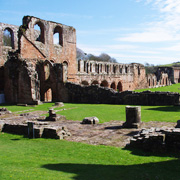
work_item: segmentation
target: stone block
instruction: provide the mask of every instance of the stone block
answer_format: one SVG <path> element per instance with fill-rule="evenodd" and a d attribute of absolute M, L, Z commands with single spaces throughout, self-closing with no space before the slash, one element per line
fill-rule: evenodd
<path fill-rule="evenodd" d="M 99 119 L 96 117 L 85 117 L 82 122 L 82 124 L 98 124 L 99 123 Z"/>

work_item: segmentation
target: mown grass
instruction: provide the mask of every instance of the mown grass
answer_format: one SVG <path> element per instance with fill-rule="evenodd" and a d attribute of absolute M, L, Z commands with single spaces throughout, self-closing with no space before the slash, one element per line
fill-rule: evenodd
<path fill-rule="evenodd" d="M 167 154 L 165 155 L 159 154 L 154 155 L 137 150 L 130 150 L 113 147 L 103 146 L 94 146 L 81 143 L 69 142 L 63 140 L 41 139 L 28 139 L 18 135 L 13 135 L 0 133 L 0 179 L 27 180 L 37 179 L 50 180 L 54 180 L 58 179 L 65 180 L 113 180 L 161 180 L 179 180 L 180 176 L 179 172 L 180 166 L 180 162 L 177 154 Z M 97 116 L 100 120 L 101 123 L 113 120 L 125 120 L 125 105 L 85 104 L 77 104 L 65 103 L 65 106 L 60 108 L 56 108 L 56 110 L 67 109 L 56 113 L 65 115 L 67 119 L 74 120 L 81 120 L 85 117 L 90 116 Z M 142 106 L 142 121 L 146 122 L 151 121 L 157 121 L 176 122 L 179 118 L 180 106 Z M 48 111 L 49 108 L 53 107 L 54 103 L 46 103 L 42 105 L 26 107 L 20 106 L 1 105 L 0 107 L 7 107 L 10 111 L 19 113 L 39 110 L 42 111 Z"/>
<path fill-rule="evenodd" d="M 85 117 L 95 116 L 99 118 L 100 122 L 101 123 L 108 122 L 112 120 L 114 120 L 125 121 L 126 117 L 125 116 L 125 111 L 126 105 L 119 105 L 97 104 L 79 104 L 65 103 L 65 107 L 55 108 L 55 110 L 57 110 L 66 109 L 62 111 L 58 111 L 57 114 L 65 115 L 68 120 L 82 121 Z M 179 112 L 180 114 L 180 106 L 141 106 L 141 113 L 142 117 L 141 118 L 143 122 L 155 121 L 168 122 L 178 122 L 176 121 L 180 119 Z M 54 103 L 45 103 L 45 104 L 33 107 L 14 106 L 10 106 L 2 105 L 0 107 L 7 107 L 9 111 L 16 112 L 19 114 L 23 112 L 36 111 L 36 110 L 43 111 L 48 111 L 49 108 L 53 107 Z M 49 114 L 45 114 L 46 116 Z"/>
<path fill-rule="evenodd" d="M 114 147 L 102 146 L 96 146 L 72 142 L 68 142 L 64 140 L 40 139 L 27 139 L 18 135 L 2 134 L 1 132 L 0 137 L 0 168 L 0 179 L 27 180 L 37 179 L 40 180 L 54 180 L 58 179 L 65 180 L 69 180 L 71 179 L 78 180 L 137 180 L 153 179 L 161 180 L 179 180 L 180 178 L 179 170 L 180 166 L 180 162 L 176 156 L 167 154 L 163 156 L 159 155 L 153 155 L 139 151 L 132 151 Z"/>
<path fill-rule="evenodd" d="M 180 83 L 176 84 L 175 84 L 168 86 L 161 87 L 155 88 L 150 88 L 144 89 L 134 90 L 137 92 L 141 92 L 149 90 L 153 92 L 157 91 L 161 91 L 166 92 L 167 91 L 172 92 L 176 92 L 180 93 Z"/>

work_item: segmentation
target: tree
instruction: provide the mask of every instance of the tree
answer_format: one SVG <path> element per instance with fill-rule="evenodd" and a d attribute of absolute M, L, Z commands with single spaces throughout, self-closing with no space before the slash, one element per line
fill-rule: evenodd
<path fill-rule="evenodd" d="M 98 56 L 91 54 L 87 54 L 82 50 L 79 48 L 76 49 L 77 53 L 77 60 L 90 60 L 99 61 L 110 62 L 117 63 L 117 60 L 114 58 L 113 58 L 109 55 L 105 53 L 102 53 Z"/>
<path fill-rule="evenodd" d="M 146 74 L 155 74 L 157 70 L 158 67 L 156 66 L 154 66 L 154 64 L 145 63 L 145 66 Z"/>
<path fill-rule="evenodd" d="M 77 58 L 77 60 L 82 59 L 83 60 L 87 60 L 88 58 L 87 59 L 87 55 L 88 54 L 84 53 L 84 51 L 78 48 L 76 48 Z"/>

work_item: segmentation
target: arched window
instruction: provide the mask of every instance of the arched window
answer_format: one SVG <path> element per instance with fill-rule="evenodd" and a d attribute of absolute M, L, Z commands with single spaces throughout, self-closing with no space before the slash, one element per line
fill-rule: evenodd
<path fill-rule="evenodd" d="M 92 83 L 92 85 L 98 85 L 99 84 L 97 80 L 94 80 Z"/>
<path fill-rule="evenodd" d="M 115 82 L 114 82 L 111 84 L 111 88 L 115 90 L 116 88 Z"/>
<path fill-rule="evenodd" d="M 63 46 L 63 31 L 61 27 L 60 26 L 56 26 L 53 33 L 54 35 L 53 36 L 53 40 L 54 44 L 58 44 L 62 46 Z"/>
<path fill-rule="evenodd" d="M 117 86 L 117 91 L 120 92 L 123 90 L 122 84 L 119 80 L 119 82 Z"/>
<path fill-rule="evenodd" d="M 4 46 L 9 46 L 13 48 L 14 50 L 14 34 L 12 30 L 13 29 L 7 28 L 6 28 L 3 33 L 3 42 Z"/>
<path fill-rule="evenodd" d="M 149 88 L 151 85 L 151 80 L 149 78 Z"/>
<path fill-rule="evenodd" d="M 37 22 L 34 26 L 34 31 L 35 29 L 34 33 L 35 41 L 39 41 L 40 42 L 45 43 L 44 28 L 44 24 L 43 23 L 39 21 L 40 22 Z"/>
<path fill-rule="evenodd" d="M 89 85 L 87 81 L 82 81 L 81 84 L 84 85 Z"/>
<path fill-rule="evenodd" d="M 100 86 L 104 87 L 108 87 L 108 82 L 105 80 L 101 82 Z"/>

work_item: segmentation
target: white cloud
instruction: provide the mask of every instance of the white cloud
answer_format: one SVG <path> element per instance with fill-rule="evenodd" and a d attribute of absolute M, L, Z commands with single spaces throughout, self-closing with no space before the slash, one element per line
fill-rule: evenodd
<path fill-rule="evenodd" d="M 148 30 L 141 33 L 132 33 L 124 37 L 118 38 L 117 39 L 118 41 L 135 42 L 158 42 L 169 41 L 173 41 L 179 39 L 180 41 L 180 37 L 176 35 L 174 35 L 165 30 L 161 28 L 152 28 L 148 29 Z"/>
<path fill-rule="evenodd" d="M 159 48 L 160 50 L 165 51 L 175 51 L 180 52 L 180 43 L 178 43 L 173 46 L 163 48 Z"/>
<path fill-rule="evenodd" d="M 145 28 L 139 33 L 131 33 L 123 37 L 118 38 L 116 39 L 120 41 L 135 42 L 158 42 L 175 41 L 180 40 L 180 0 L 145 0 L 146 5 L 151 3 L 155 9 L 159 11 L 160 15 L 158 18 L 159 20 L 145 24 L 146 28 Z M 142 2 L 142 0 L 136 0 L 136 2 Z"/>

